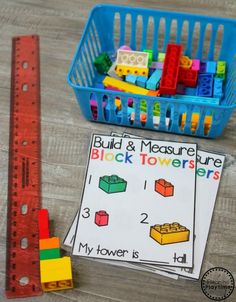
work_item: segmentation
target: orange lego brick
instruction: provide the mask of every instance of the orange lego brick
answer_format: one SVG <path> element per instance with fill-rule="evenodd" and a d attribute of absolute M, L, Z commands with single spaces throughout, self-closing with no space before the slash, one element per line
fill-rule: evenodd
<path fill-rule="evenodd" d="M 155 191 L 165 197 L 169 197 L 174 195 L 174 186 L 169 182 L 164 179 L 160 179 L 155 181 Z"/>
<path fill-rule="evenodd" d="M 154 90 L 149 90 L 149 93 L 148 91 L 147 96 L 156 96 L 154 97 L 160 96 L 160 91 L 159 90 L 153 91 Z"/>
<path fill-rule="evenodd" d="M 41 250 L 57 248 L 60 248 L 60 241 L 59 237 L 51 237 L 53 238 L 41 239 L 39 241 L 39 249 Z"/>

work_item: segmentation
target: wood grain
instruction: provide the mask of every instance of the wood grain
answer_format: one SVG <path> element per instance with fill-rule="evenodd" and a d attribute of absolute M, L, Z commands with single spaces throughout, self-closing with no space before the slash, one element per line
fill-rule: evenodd
<path fill-rule="evenodd" d="M 1 213 L 0 228 L 0 301 L 4 301 L 6 225 L 7 184 L 8 166 L 9 110 L 11 58 L 11 38 L 16 35 L 36 33 L 40 35 L 41 49 L 41 88 L 42 110 L 42 188 L 43 206 L 49 209 L 55 234 L 63 238 L 80 203 L 80 198 L 87 159 L 90 136 L 93 132 L 108 133 L 113 130 L 123 132 L 125 128 L 92 123 L 85 120 L 81 113 L 71 89 L 67 84 L 65 79 L 76 45 L 79 40 L 90 10 L 97 2 L 90 0 L 85 1 L 79 0 L 34 0 L 1 0 L 0 7 L 0 89 L 1 93 L 0 114 L 0 206 Z M 121 268 L 73 257 L 73 269 L 75 286 L 74 290 L 49 293 L 37 298 L 27 300 L 47 302 L 54 301 L 106 302 L 110 301 L 147 302 L 209 301 L 201 292 L 200 282 L 184 280 L 174 280 L 149 273 L 142 272 Z M 236 181 L 236 116 L 234 113 L 221 139 L 211 140 L 178 136 L 133 129 L 127 130 L 132 133 L 149 137 L 182 141 L 197 142 L 200 148 L 226 154 L 226 165 L 217 201 L 203 267 L 203 272 L 208 268 L 214 266 L 222 266 L 229 269 L 235 276 L 236 270 L 235 251 L 236 205 L 235 201 L 236 195 L 235 185 Z M 194 0 L 136 1 L 120 0 L 119 4 L 197 13 L 216 16 L 235 18 L 236 14 L 236 2 L 228 0 Z M 235 293 L 226 301 L 236 301 Z M 111 2 L 103 0 L 103 4 Z"/>

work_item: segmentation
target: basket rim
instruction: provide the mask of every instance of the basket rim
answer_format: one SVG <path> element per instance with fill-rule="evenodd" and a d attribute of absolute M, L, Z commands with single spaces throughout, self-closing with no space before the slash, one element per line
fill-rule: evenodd
<path fill-rule="evenodd" d="M 149 8 L 132 6 L 117 5 L 109 4 L 97 4 L 91 8 L 89 15 L 89 19 L 96 11 L 97 10 L 101 10 L 105 8 L 119 9 L 119 10 L 123 11 L 127 11 L 132 10 L 138 12 L 145 12 L 151 14 L 155 13 L 156 12 L 171 15 L 177 15 L 180 17 L 184 16 L 189 17 L 193 17 L 194 19 L 199 18 L 206 21 L 212 20 L 213 21 L 220 21 L 224 23 L 231 23 L 236 24 L 236 19 L 231 18 L 227 18 L 219 16 L 214 16 L 204 15 L 192 13 L 175 11 L 176 10 L 166 10 L 153 8 Z"/>
<path fill-rule="evenodd" d="M 96 4 L 90 11 L 87 22 L 86 23 L 80 40 L 77 44 L 73 59 L 68 72 L 66 78 L 67 83 L 74 89 L 76 89 L 93 92 L 99 92 L 103 91 L 104 94 L 108 93 L 106 89 L 99 89 L 91 87 L 81 86 L 78 84 L 74 84 L 71 79 L 71 76 L 74 65 L 81 48 L 83 45 L 86 33 L 89 27 L 92 20 L 93 15 L 95 14 L 97 10 L 101 10 L 105 8 L 119 9 L 125 11 L 134 10 L 138 12 L 146 12 L 153 15 L 153 12 L 156 12 L 174 16 L 178 15 L 180 17 L 186 16 L 187 17 L 191 17 L 199 21 L 201 19 L 205 21 L 215 21 L 223 23 L 236 24 L 236 20 L 228 18 L 224 18 L 215 16 L 211 16 L 189 13 L 182 12 L 163 10 L 129 6 L 106 4 Z M 222 105 L 206 104 L 207 108 L 213 108 L 227 109 L 227 110 L 236 108 L 236 103 L 231 105 Z M 177 100 L 171 98 L 171 103 L 172 102 L 175 103 L 188 104 L 192 104 L 198 106 L 202 106 L 203 104 L 199 102 L 189 102 L 185 100 L 183 101 L 179 99 Z M 124 92 L 118 92 L 120 94 L 127 97 L 127 95 L 130 97 L 140 97 L 140 94 L 131 94 Z M 157 97 L 157 99 L 166 100 L 170 100 L 170 99 L 163 97 Z M 117 95 L 117 92 L 109 91 L 109 95 L 110 94 Z M 146 98 L 151 99 L 154 97 L 146 96 L 142 96 Z"/>

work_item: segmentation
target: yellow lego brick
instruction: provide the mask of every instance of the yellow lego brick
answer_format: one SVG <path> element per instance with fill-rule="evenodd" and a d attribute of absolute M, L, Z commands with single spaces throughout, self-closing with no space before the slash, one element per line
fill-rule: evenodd
<path fill-rule="evenodd" d="M 43 290 L 45 291 L 60 290 L 64 289 L 73 288 L 72 274 L 71 265 L 71 258 L 69 257 L 64 257 L 62 258 L 43 260 L 40 261 L 40 269 L 41 285 Z"/>
<path fill-rule="evenodd" d="M 191 126 L 192 128 L 196 128 L 198 124 L 199 120 L 199 114 L 197 113 L 193 113 L 191 119 Z M 204 125 L 206 127 L 210 127 L 212 122 L 212 116 L 205 116 Z M 184 128 L 186 120 L 186 113 L 183 113 L 182 115 L 181 124 L 181 128 Z"/>
<path fill-rule="evenodd" d="M 133 67 L 129 66 L 117 65 L 115 71 L 118 76 L 122 76 L 126 75 L 131 74 L 138 76 L 148 76 L 149 69 L 147 68 Z"/>
<path fill-rule="evenodd" d="M 187 69 L 191 68 L 192 64 L 192 60 L 187 56 L 182 56 L 180 59 L 180 66 L 186 69 Z"/>
<path fill-rule="evenodd" d="M 226 68 L 226 62 L 224 61 L 218 61 L 217 64 L 217 68 L 216 73 L 219 74 L 225 74 Z"/>
<path fill-rule="evenodd" d="M 158 62 L 164 62 L 165 58 L 165 55 L 167 54 L 160 52 L 158 54 Z"/>
<path fill-rule="evenodd" d="M 162 245 L 176 243 L 182 242 L 189 241 L 189 237 L 190 231 L 185 227 L 176 222 L 172 223 L 166 223 L 162 225 L 158 225 L 151 226 L 150 231 L 150 237 Z"/>
<path fill-rule="evenodd" d="M 118 98 L 116 98 L 115 101 L 115 105 L 119 111 L 120 109 L 121 111 L 122 105 L 121 100 Z"/>
<path fill-rule="evenodd" d="M 107 76 L 103 81 L 104 86 L 112 86 L 112 87 L 120 89 L 126 92 L 131 93 L 143 95 L 147 95 L 148 93 L 150 91 L 144 88 L 139 87 L 135 85 L 130 84 L 123 81 L 112 78 Z"/>

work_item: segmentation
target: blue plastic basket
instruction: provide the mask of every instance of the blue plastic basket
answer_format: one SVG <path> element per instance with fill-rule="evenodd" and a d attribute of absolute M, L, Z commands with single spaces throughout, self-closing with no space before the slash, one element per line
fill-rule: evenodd
<path fill-rule="evenodd" d="M 84 116 L 89 120 L 93 121 L 167 132 L 213 138 L 221 135 L 236 105 L 235 87 L 236 81 L 236 43 L 233 38 L 236 34 L 236 21 L 228 19 L 173 12 L 107 5 L 96 5 L 91 12 L 67 77 L 68 82 L 73 89 Z M 95 84 L 101 80 L 101 76 L 97 72 L 93 64 L 96 57 L 104 51 L 110 55 L 114 54 L 118 47 L 125 44 L 136 50 L 142 50 L 146 48 L 152 48 L 156 59 L 158 51 L 165 52 L 166 47 L 169 42 L 183 45 L 185 55 L 194 58 L 204 60 L 224 60 L 227 64 L 227 75 L 225 83 L 224 95 L 221 105 L 205 104 L 185 100 L 181 98 L 149 97 L 126 93 L 93 88 Z M 147 106 L 147 122 L 141 123 L 140 119 L 140 103 L 145 99 Z M 132 124 L 128 116 L 128 98 L 133 98 L 134 103 L 135 117 Z M 153 123 L 153 108 L 157 101 L 160 107 L 160 119 L 158 125 Z M 122 100 L 122 115 L 117 117 L 114 101 L 117 96 Z M 91 98 L 97 102 L 97 117 L 92 114 L 90 103 Z M 197 127 L 192 128 L 192 113 L 199 113 Z M 211 128 L 206 130 L 205 122 L 208 115 L 212 116 Z M 109 103 L 110 111 L 108 116 L 104 113 L 103 102 Z M 183 128 L 181 121 L 183 113 L 186 113 L 186 120 Z"/>

